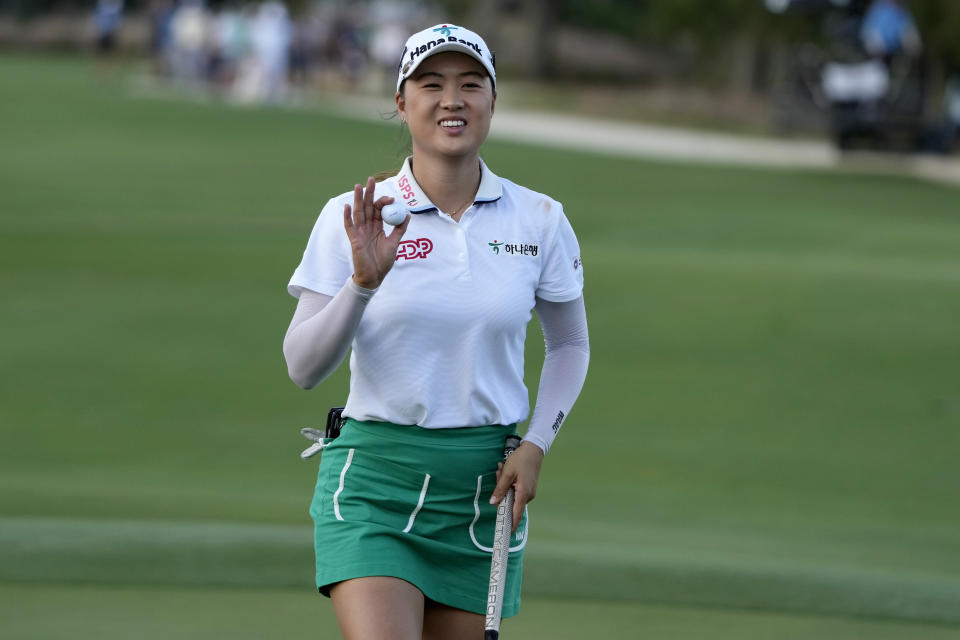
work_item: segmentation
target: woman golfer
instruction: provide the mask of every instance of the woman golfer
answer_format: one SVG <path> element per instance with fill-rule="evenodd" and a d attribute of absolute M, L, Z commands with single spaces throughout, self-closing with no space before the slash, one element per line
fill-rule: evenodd
<path fill-rule="evenodd" d="M 527 541 L 526 505 L 535 495 L 541 462 L 582 387 L 589 356 L 578 242 L 559 202 L 496 176 L 478 156 L 494 114 L 496 81 L 493 55 L 479 35 L 456 25 L 439 25 L 411 35 L 401 56 L 395 101 L 401 121 L 409 127 L 413 148 L 398 174 L 378 183 L 373 178 L 328 202 L 320 214 L 288 289 L 299 301 L 283 345 L 290 376 L 300 387 L 312 388 L 337 368 L 350 348 L 350 390 L 343 414 L 347 419 L 341 433 L 323 451 L 311 513 L 315 523 L 316 583 L 321 592 L 330 596 L 344 636 L 349 639 L 457 639 L 482 637 L 497 503 L 512 485 L 516 494 L 503 616 L 514 616 L 519 606 L 523 547 Z M 530 413 L 523 377 L 524 337 L 534 310 L 545 335 L 546 353 L 536 405 L 523 442 L 502 467 L 504 441 Z M 410 213 L 391 227 L 382 208 L 393 202 Z"/>

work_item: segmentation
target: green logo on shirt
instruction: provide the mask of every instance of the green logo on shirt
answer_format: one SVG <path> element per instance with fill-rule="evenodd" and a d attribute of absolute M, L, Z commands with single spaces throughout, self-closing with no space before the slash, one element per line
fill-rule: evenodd
<path fill-rule="evenodd" d="M 502 246 L 504 253 L 513 256 L 528 256 L 537 257 L 539 250 L 539 245 L 532 243 L 508 243 L 495 241 L 488 243 L 496 255 L 499 255 Z"/>

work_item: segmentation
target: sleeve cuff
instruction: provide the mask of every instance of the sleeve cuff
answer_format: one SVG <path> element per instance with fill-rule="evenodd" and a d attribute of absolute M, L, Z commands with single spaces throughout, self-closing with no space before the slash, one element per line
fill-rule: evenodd
<path fill-rule="evenodd" d="M 545 456 L 549 449 L 549 444 L 541 437 L 536 434 L 532 434 L 528 433 L 523 437 L 522 442 L 529 442 L 539 447 Z"/>
<path fill-rule="evenodd" d="M 345 286 L 349 287 L 351 291 L 359 297 L 366 301 L 372 298 L 379 288 L 369 289 L 360 286 L 356 284 L 351 275 L 348 279 Z"/>

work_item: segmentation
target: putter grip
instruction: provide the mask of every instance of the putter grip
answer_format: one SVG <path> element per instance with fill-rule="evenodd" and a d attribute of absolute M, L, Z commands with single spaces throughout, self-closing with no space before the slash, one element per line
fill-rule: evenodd
<path fill-rule="evenodd" d="M 502 610 L 509 555 L 510 539 L 513 523 L 514 488 L 510 487 L 498 505 L 492 552 L 490 577 L 486 612 L 484 640 L 498 640 L 502 614 Z M 506 441 L 504 452 L 505 461 L 519 444 L 521 440 L 515 436 L 509 436 Z"/>

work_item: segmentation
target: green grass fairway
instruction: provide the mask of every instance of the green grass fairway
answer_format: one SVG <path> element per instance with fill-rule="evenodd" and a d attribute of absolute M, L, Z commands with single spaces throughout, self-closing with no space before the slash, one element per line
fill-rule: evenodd
<path fill-rule="evenodd" d="M 815 638 L 939 638 L 960 635 L 960 385 L 960 189 L 888 176 L 668 164 L 492 143 L 482 153 L 495 172 L 562 200 L 582 243 L 592 344 L 591 370 L 583 394 L 546 462 L 531 519 L 524 611 L 506 626 L 512 637 Z M 0 638 L 333 637 L 331 611 L 311 589 L 312 553 L 308 515 L 317 461 L 301 462 L 299 426 L 318 426 L 347 390 L 345 369 L 310 393 L 287 380 L 280 345 L 295 303 L 284 290 L 325 199 L 400 161 L 399 124 L 350 121 L 311 109 L 242 109 L 205 101 L 142 97 L 126 72 L 103 78 L 82 60 L 0 56 L 0 324 Z M 543 344 L 534 326 L 528 344 L 528 386 L 535 390 Z"/>
<path fill-rule="evenodd" d="M 133 638 L 147 640 L 228 638 L 232 640 L 262 640 L 267 637 L 300 640 L 338 637 L 336 620 L 323 596 L 302 590 L 165 587 L 146 586 L 124 587 L 42 585 L 38 586 L 0 586 L 0 628 L 19 640 L 74 640 L 78 638 Z M 602 638 L 708 638 L 712 640 L 807 640 L 815 638 L 869 638 L 873 640 L 949 640 L 956 637 L 956 629 L 919 624 L 868 621 L 770 613 L 755 613 L 695 608 L 541 598 L 525 598 L 523 615 L 503 621 L 503 637 L 530 640 L 581 640 L 584 636 Z"/>

